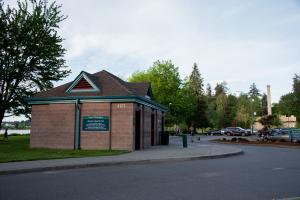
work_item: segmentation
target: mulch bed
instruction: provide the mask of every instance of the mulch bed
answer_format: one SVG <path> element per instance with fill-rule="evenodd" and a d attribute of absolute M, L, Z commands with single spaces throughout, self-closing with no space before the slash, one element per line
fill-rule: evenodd
<path fill-rule="evenodd" d="M 291 148 L 295 148 L 300 149 L 300 143 L 293 143 L 277 141 L 256 141 L 238 140 L 234 141 L 218 139 L 214 139 L 216 140 L 209 140 L 212 142 L 227 144 L 239 144 L 248 145 L 265 146 L 276 147 Z"/>

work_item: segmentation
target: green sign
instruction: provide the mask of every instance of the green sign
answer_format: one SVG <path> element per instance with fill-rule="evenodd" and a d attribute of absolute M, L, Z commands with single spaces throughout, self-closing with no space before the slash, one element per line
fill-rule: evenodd
<path fill-rule="evenodd" d="M 83 131 L 109 131 L 109 117 L 107 116 L 84 116 L 83 119 Z"/>

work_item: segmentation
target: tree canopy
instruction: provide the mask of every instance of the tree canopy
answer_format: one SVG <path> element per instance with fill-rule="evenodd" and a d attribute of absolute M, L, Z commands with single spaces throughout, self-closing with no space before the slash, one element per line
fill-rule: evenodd
<path fill-rule="evenodd" d="M 277 114 L 284 115 L 296 115 L 299 122 L 300 106 L 299 102 L 300 96 L 300 76 L 296 74 L 293 78 L 293 92 L 282 96 L 278 104 L 274 104 L 273 110 L 275 115 L 267 117 L 267 96 L 264 92 L 262 95 L 254 82 L 250 85 L 248 93 L 242 93 L 238 96 L 233 95 L 228 92 L 228 88 L 226 82 L 217 83 L 214 89 L 214 94 L 212 94 L 212 88 L 209 82 L 206 86 L 206 90 L 204 90 L 204 81 L 196 63 L 194 63 L 191 74 L 181 82 L 178 72 L 178 68 L 175 68 L 171 61 L 158 61 L 146 71 L 136 71 L 129 80 L 138 82 L 145 81 L 152 82 L 152 87 L 155 88 L 154 93 L 155 99 L 159 102 L 169 107 L 169 111 L 167 118 L 169 125 L 173 124 L 184 123 L 189 128 L 222 128 L 230 126 L 237 126 L 249 128 L 258 117 L 261 117 L 261 122 L 267 127 L 281 125 Z"/>
<path fill-rule="evenodd" d="M 50 4 L 46 1 L 17 1 L 17 8 L 12 8 L 0 0 L 0 93 L 0 125 L 6 113 L 7 114 L 13 114 L 17 115 L 22 114 L 28 115 L 29 109 L 26 105 L 25 98 L 30 96 L 37 92 L 45 90 L 53 87 L 52 81 L 60 80 L 68 75 L 70 72 L 65 64 L 64 56 L 65 50 L 62 46 L 63 39 L 57 33 L 59 27 L 59 23 L 63 21 L 66 17 L 60 12 L 61 7 L 54 2 Z"/>
<path fill-rule="evenodd" d="M 157 60 L 159 61 L 154 62 L 152 67 L 151 67 L 146 71 L 138 71 L 132 74 L 132 76 L 127 80 L 130 82 L 150 82 L 151 84 L 154 99 L 163 105 L 169 108 L 171 115 L 169 115 L 167 122 L 174 122 L 172 123 L 178 122 L 179 118 L 179 114 L 181 111 L 181 99 L 179 98 L 180 92 L 181 81 L 178 70 L 171 61 L 161 61 Z"/>

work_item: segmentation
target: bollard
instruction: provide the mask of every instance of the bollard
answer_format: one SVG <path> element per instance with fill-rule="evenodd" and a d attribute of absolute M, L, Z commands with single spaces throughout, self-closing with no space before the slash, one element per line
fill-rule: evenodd
<path fill-rule="evenodd" d="M 183 148 L 187 148 L 187 135 L 182 135 Z"/>

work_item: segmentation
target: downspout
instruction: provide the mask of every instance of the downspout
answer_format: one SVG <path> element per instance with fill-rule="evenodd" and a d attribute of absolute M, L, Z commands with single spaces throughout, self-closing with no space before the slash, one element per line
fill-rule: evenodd
<path fill-rule="evenodd" d="M 113 149 L 112 148 L 112 140 L 111 142 L 112 138 L 112 130 L 111 132 L 112 124 L 112 118 L 111 120 L 112 114 L 112 104 L 110 101 L 110 109 L 109 124 L 109 150 Z"/>
<path fill-rule="evenodd" d="M 81 149 L 80 140 L 81 139 L 80 134 L 80 127 L 81 123 L 80 125 L 81 119 L 80 121 L 81 115 L 80 100 L 78 99 L 76 99 L 76 114 L 75 129 L 75 148 L 76 150 L 80 150 Z"/>

